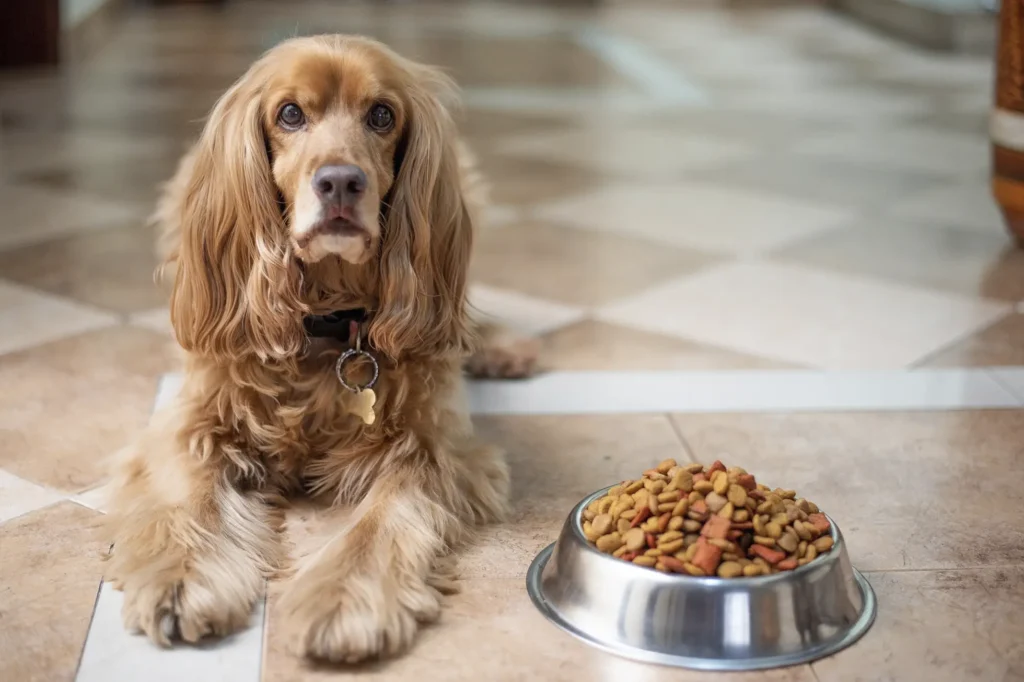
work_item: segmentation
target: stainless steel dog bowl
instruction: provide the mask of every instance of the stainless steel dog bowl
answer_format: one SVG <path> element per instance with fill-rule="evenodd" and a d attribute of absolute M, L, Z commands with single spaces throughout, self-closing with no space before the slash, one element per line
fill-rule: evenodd
<path fill-rule="evenodd" d="M 527 573 L 527 589 L 536 607 L 555 625 L 590 644 L 614 654 L 644 662 L 705 670 L 737 671 L 781 667 L 809 662 L 839 651 L 858 640 L 874 622 L 877 602 L 868 581 L 850 565 L 843 538 L 836 525 L 832 523 L 833 550 L 794 571 L 752 578 L 725 579 L 667 574 L 612 558 L 591 547 L 581 532 L 581 512 L 590 502 L 606 493 L 605 489 L 583 500 L 572 510 L 556 542 L 539 553 Z"/>

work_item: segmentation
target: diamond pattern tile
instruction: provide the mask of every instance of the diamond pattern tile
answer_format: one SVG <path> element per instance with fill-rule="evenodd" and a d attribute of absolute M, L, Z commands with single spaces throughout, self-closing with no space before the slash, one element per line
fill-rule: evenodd
<path fill-rule="evenodd" d="M 620 387 L 637 378 L 675 380 L 663 370 L 696 370 L 682 387 L 699 404 L 704 385 L 801 376 L 815 387 L 843 375 L 854 398 L 880 376 L 909 378 L 901 372 L 859 372 L 861 368 L 949 367 L 912 374 L 915 388 L 953 396 L 982 386 L 1012 401 L 1024 356 L 1024 263 L 1005 235 L 988 186 L 991 59 L 921 52 L 813 3 L 531 3 L 327 3 L 317 0 L 223 2 L 216 12 L 194 3 L 144 4 L 123 15 L 100 49 L 58 69 L 0 72 L 0 656 L 0 681 L 74 680 L 94 609 L 102 551 L 93 532 L 104 504 L 107 460 L 146 423 L 160 376 L 179 367 L 165 296 L 152 282 L 153 248 L 146 220 L 159 190 L 219 95 L 270 45 L 295 34 L 342 31 L 374 35 L 408 56 L 435 63 L 457 78 L 466 106 L 455 116 L 491 187 L 476 246 L 469 299 L 481 315 L 543 341 L 542 368 L 555 373 L 530 382 L 486 386 L 519 397 L 551 385 Z M 703 681 L 706 674 L 645 666 L 597 653 L 545 624 L 522 590 L 523 571 L 581 496 L 667 456 L 729 459 L 825 504 L 843 526 L 855 565 L 866 568 L 884 606 L 873 631 L 855 647 L 809 666 L 715 678 L 748 682 L 1023 679 L 1020 579 L 1020 410 L 672 416 L 653 408 L 652 414 L 492 417 L 476 420 L 482 437 L 507 449 L 513 473 L 513 516 L 458 554 L 464 589 L 408 655 L 351 672 L 378 680 L 426 679 Z M 137 637 L 121 649 L 117 603 L 103 600 L 89 638 L 118 660 L 85 668 L 81 678 L 128 682 L 132 664 L 177 679 L 230 678 L 239 682 L 334 679 L 349 672 L 299 662 L 285 650 L 275 583 L 270 589 L 265 627 L 205 648 L 159 651 Z M 803 374 L 816 368 L 855 370 L 848 374 Z M 589 398 L 558 393 L 555 403 Z M 657 409 L 656 395 L 634 398 Z"/>
<path fill-rule="evenodd" d="M 31 290 L 27 288 L 0 280 L 0 342 L 0 355 L 27 348 L 83 332 L 109 326 L 117 322 L 116 316 L 95 309 Z"/>
<path fill-rule="evenodd" d="M 603 307 L 598 313 L 603 320 L 680 337 L 737 351 L 824 368 L 893 368 L 907 366 L 931 352 L 1010 313 L 1006 305 L 809 268 L 770 263 L 749 262 L 720 266 Z"/>
<path fill-rule="evenodd" d="M 513 225 L 481 234 L 476 243 L 471 276 L 480 283 L 570 305 L 588 306 L 599 305 L 624 296 L 639 292 L 672 277 L 695 271 L 713 262 L 713 258 L 690 249 L 668 247 L 623 235 L 567 228 L 554 224 L 535 221 Z"/>
<path fill-rule="evenodd" d="M 721 254 L 748 255 L 776 248 L 816 233 L 840 227 L 851 218 L 850 213 L 840 208 L 785 198 L 765 193 L 740 191 L 719 185 L 680 182 L 670 185 L 609 186 L 585 195 L 541 206 L 536 210 L 541 217 L 585 229 L 637 236 L 668 245 L 691 248 Z"/>

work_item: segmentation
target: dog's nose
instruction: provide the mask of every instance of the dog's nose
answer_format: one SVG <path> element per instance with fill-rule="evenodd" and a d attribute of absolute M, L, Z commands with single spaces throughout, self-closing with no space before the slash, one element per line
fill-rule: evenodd
<path fill-rule="evenodd" d="M 314 190 L 321 201 L 328 203 L 352 204 L 363 194 L 367 186 L 367 178 L 365 172 L 356 165 L 328 165 L 320 168 L 315 172 L 312 182 Z"/>

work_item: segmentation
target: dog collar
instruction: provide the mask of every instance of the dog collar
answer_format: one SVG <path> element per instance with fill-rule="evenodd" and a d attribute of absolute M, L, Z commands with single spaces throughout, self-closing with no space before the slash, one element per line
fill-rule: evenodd
<path fill-rule="evenodd" d="M 351 338 L 353 328 L 358 329 L 367 319 L 367 312 L 364 308 L 335 311 L 325 315 L 308 315 L 303 318 L 303 325 L 308 336 L 315 338 L 329 338 L 348 344 L 357 341 Z"/>

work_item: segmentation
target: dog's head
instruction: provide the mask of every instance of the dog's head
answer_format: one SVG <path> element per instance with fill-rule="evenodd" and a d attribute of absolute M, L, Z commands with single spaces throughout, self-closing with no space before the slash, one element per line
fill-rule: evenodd
<path fill-rule="evenodd" d="M 453 100 L 453 83 L 437 70 L 405 60 L 376 42 L 356 37 L 325 36 L 290 40 L 269 51 L 216 103 L 194 152 L 187 187 L 177 208 L 181 236 L 170 312 L 178 339 L 186 350 L 221 358 L 283 358 L 300 353 L 304 342 L 302 317 L 309 307 L 303 296 L 303 277 L 334 268 L 341 273 L 335 280 L 349 282 L 374 309 L 368 339 L 382 352 L 394 358 L 406 353 L 429 354 L 464 348 L 468 336 L 464 313 L 465 285 L 472 230 L 460 180 L 456 133 L 449 107 Z"/>

